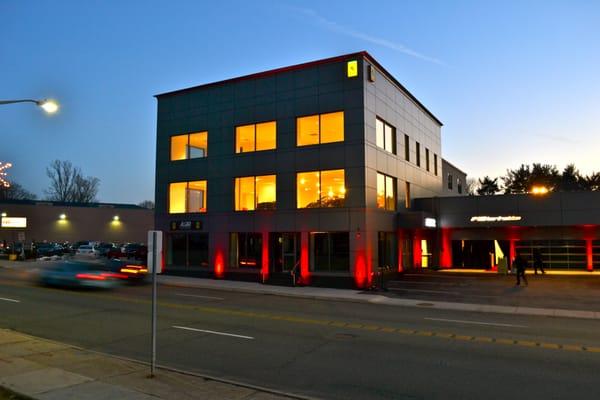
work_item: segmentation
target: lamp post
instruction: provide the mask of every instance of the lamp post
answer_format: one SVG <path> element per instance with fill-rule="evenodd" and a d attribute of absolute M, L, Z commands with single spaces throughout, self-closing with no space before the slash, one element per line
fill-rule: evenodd
<path fill-rule="evenodd" d="M 0 105 L 30 102 L 35 104 L 43 109 L 46 113 L 51 114 L 55 113 L 59 108 L 59 104 L 55 100 L 49 99 L 38 100 L 28 99 L 22 99 L 20 100 L 0 100 Z"/>

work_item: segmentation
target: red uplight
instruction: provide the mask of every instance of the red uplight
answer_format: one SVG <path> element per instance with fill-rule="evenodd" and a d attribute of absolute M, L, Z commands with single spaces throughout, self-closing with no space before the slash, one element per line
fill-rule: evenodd
<path fill-rule="evenodd" d="M 367 267 L 364 252 L 358 252 L 356 256 L 355 269 L 354 273 L 356 286 L 359 288 L 366 288 L 367 284 Z"/>
<path fill-rule="evenodd" d="M 216 278 L 222 278 L 224 275 L 224 259 L 222 251 L 223 250 L 217 249 L 215 256 L 214 273 Z"/>

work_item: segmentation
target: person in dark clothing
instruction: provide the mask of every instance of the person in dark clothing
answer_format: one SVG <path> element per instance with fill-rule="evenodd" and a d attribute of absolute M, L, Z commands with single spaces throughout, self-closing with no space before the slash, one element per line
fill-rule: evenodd
<path fill-rule="evenodd" d="M 517 280 L 516 285 L 519 286 L 521 278 L 522 278 L 525 285 L 525 286 L 529 286 L 528 285 L 527 279 L 525 275 L 526 264 L 526 260 L 519 254 L 518 254 L 515 259 L 513 264 L 516 270 L 516 276 Z"/>
<path fill-rule="evenodd" d="M 543 261 L 541 251 L 538 249 L 534 249 L 533 254 L 533 261 L 534 273 L 537 274 L 538 269 L 540 270 L 542 274 L 545 274 L 545 271 L 543 267 Z"/>

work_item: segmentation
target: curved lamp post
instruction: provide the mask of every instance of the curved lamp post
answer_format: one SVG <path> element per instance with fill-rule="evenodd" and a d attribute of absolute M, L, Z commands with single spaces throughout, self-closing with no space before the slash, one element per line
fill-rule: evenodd
<path fill-rule="evenodd" d="M 55 113 L 59 108 L 59 104 L 55 100 L 49 99 L 38 100 L 28 99 L 23 99 L 21 100 L 0 100 L 0 105 L 19 103 L 29 102 L 34 103 L 38 106 L 42 108 L 46 113 L 51 114 Z"/>

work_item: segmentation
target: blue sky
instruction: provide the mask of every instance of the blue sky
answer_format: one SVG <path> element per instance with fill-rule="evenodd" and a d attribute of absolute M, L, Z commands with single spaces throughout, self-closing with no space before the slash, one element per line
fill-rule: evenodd
<path fill-rule="evenodd" d="M 473 176 L 499 175 L 521 163 L 546 162 L 563 167 L 572 161 L 585 173 L 600 170 L 600 125 L 596 120 L 600 106 L 600 1 L 453 1 L 415 2 L 385 1 L 220 1 L 35 1 L 5 0 L 0 3 L 0 99 L 56 97 L 62 103 L 61 113 L 50 118 L 29 104 L 0 107 L 0 160 L 12 161 L 11 178 L 41 196 L 48 183 L 44 169 L 53 159 L 66 159 L 81 167 L 85 174 L 101 178 L 99 200 L 110 202 L 136 202 L 153 198 L 156 109 L 154 94 L 255 72 L 366 49 L 445 124 L 442 131 L 444 157 Z"/>

